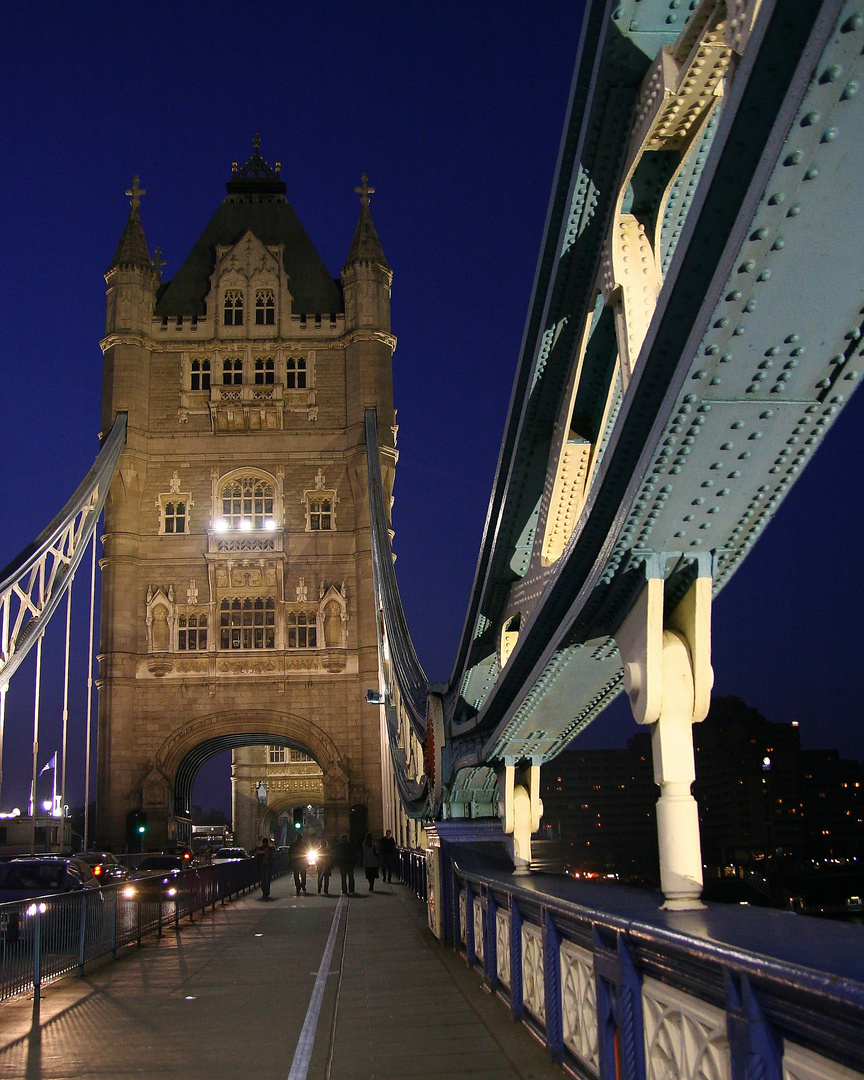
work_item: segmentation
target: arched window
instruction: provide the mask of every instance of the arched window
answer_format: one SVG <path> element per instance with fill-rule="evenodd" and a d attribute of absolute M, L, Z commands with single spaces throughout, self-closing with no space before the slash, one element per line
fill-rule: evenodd
<path fill-rule="evenodd" d="M 255 319 L 256 325 L 275 325 L 275 294 L 273 289 L 260 289 L 256 291 Z"/>
<path fill-rule="evenodd" d="M 164 533 L 169 534 L 186 532 L 186 506 L 185 502 L 179 501 L 170 501 L 165 503 L 164 512 Z"/>
<path fill-rule="evenodd" d="M 244 299 L 242 291 L 238 290 L 226 290 L 224 297 L 224 325 L 229 326 L 239 326 L 243 325 L 243 317 Z"/>
<path fill-rule="evenodd" d="M 264 529 L 273 527 L 273 488 L 270 482 L 253 475 L 231 479 L 222 489 L 221 496 L 222 519 L 228 529 Z"/>
<path fill-rule="evenodd" d="M 273 385 L 275 378 L 275 360 L 271 357 L 257 357 L 254 363 L 254 381 L 256 385 Z"/>
<path fill-rule="evenodd" d="M 228 358 L 223 361 L 223 385 L 242 385 L 243 379 L 243 363 L 242 358 Z"/>
<path fill-rule="evenodd" d="M 317 620 L 315 612 L 299 611 L 301 612 L 290 612 L 288 616 L 288 648 L 317 648 Z"/>
<path fill-rule="evenodd" d="M 248 649 L 275 649 L 275 601 L 271 598 L 260 598 L 223 599 L 220 604 L 220 648 L 233 650 Z"/>

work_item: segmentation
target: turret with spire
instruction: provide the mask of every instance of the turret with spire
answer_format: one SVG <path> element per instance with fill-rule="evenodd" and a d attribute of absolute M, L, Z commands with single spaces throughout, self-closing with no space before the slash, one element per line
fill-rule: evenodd
<path fill-rule="evenodd" d="M 383 251 L 370 211 L 370 196 L 375 191 L 364 172 L 361 186 L 354 189 L 360 196 L 360 215 L 341 277 L 345 303 L 346 332 L 353 338 L 348 347 L 348 410 L 349 424 L 363 424 L 364 409 L 371 405 L 377 406 L 382 446 L 392 442 L 392 428 L 394 421 L 392 398 L 392 356 L 396 343 L 391 333 L 390 304 L 392 273 Z"/>
<path fill-rule="evenodd" d="M 109 430 L 118 411 L 128 411 L 130 434 L 138 426 L 146 428 L 148 409 L 147 383 L 149 378 L 150 350 L 146 343 L 149 337 L 163 262 L 158 247 L 155 264 L 151 259 L 140 216 L 141 197 L 146 194 L 136 174 L 126 194 L 130 199 L 130 212 L 106 275 L 106 332 L 102 344 L 104 356 L 105 388 L 103 403 L 102 430 Z"/>
<path fill-rule="evenodd" d="M 106 274 L 107 292 L 106 335 L 116 331 L 149 332 L 160 274 L 151 259 L 140 216 L 141 197 L 147 193 L 139 185 L 139 177 L 135 174 L 131 188 L 125 192 L 130 198 L 130 212 L 113 258 Z"/>

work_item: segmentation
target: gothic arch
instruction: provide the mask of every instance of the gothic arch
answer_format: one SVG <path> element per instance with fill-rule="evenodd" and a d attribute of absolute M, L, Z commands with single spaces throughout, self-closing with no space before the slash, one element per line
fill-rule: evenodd
<path fill-rule="evenodd" d="M 191 782 L 203 762 L 223 750 L 255 743 L 283 743 L 311 753 L 323 772 L 324 798 L 328 801 L 344 801 L 348 799 L 349 782 L 338 748 L 329 735 L 312 722 L 294 714 L 260 710 L 219 712 L 195 718 L 173 732 L 157 751 L 153 765 L 173 783 L 175 794 L 175 813 L 182 813 L 191 793 Z"/>

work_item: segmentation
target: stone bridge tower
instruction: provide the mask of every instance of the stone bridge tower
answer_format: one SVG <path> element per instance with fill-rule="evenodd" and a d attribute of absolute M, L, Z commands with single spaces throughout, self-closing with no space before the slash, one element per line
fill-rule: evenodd
<path fill-rule="evenodd" d="M 128 412 L 128 440 L 105 507 L 99 689 L 98 842 L 123 849 L 130 811 L 146 814 L 146 846 L 156 848 L 188 835 L 192 779 L 202 763 L 221 750 L 250 746 L 284 746 L 312 757 L 322 771 L 320 803 L 329 835 L 347 829 L 352 806 L 376 829 L 381 825 L 381 755 L 378 710 L 365 705 L 365 691 L 377 685 L 377 651 L 366 482 L 364 408 L 378 407 L 382 464 L 391 491 L 396 457 L 392 395 L 391 274 L 370 214 L 368 185 L 363 177 L 360 215 L 340 280 L 330 275 L 289 203 L 278 163 L 272 169 L 260 155 L 256 136 L 254 155 L 240 168 L 234 165 L 226 196 L 171 282 L 162 282 L 159 249 L 152 261 L 141 223 L 138 178 L 132 183 L 130 215 L 108 271 L 102 426 L 107 432 L 118 412 Z"/>

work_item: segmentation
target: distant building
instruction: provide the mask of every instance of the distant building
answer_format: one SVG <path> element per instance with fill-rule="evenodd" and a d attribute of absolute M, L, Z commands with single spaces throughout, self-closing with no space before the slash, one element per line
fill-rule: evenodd
<path fill-rule="evenodd" d="M 836 750 L 802 750 L 798 725 L 772 723 L 736 697 L 715 697 L 705 721 L 693 727 L 697 777 L 693 787 L 699 810 L 703 862 L 708 876 L 722 874 L 725 868 L 752 867 L 764 873 L 771 858 L 794 862 L 804 868 L 860 858 L 864 864 L 864 769 L 859 762 L 841 759 Z M 649 732 L 635 734 L 624 750 L 567 751 L 544 768 L 541 783 L 544 811 L 540 835 L 565 843 L 571 868 L 587 872 L 614 873 L 627 880 L 657 881 L 656 800 L 659 792 L 653 781 Z"/>
<path fill-rule="evenodd" d="M 655 805 L 658 792 L 653 780 L 650 735 L 641 732 L 628 741 L 627 750 L 568 751 L 561 755 L 543 769 L 541 780 L 544 813 L 541 824 L 541 836 L 564 841 L 569 853 L 565 860 L 570 868 L 593 873 L 616 873 L 625 879 L 659 883 Z"/>

